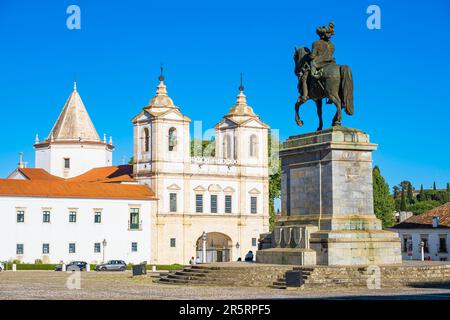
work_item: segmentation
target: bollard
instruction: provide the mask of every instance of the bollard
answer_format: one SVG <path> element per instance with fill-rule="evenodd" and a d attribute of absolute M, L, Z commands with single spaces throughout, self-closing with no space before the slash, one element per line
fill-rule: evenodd
<path fill-rule="evenodd" d="M 65 272 L 66 270 L 66 266 L 63 262 L 62 267 L 62 271 Z"/>
<path fill-rule="evenodd" d="M 153 265 L 152 268 L 152 272 L 156 272 L 156 265 Z"/>
<path fill-rule="evenodd" d="M 86 266 L 86 272 L 90 272 L 90 265 L 89 262 Z"/>
<path fill-rule="evenodd" d="M 16 264 L 12 264 L 12 271 L 15 272 L 16 272 L 17 268 L 16 270 Z"/>

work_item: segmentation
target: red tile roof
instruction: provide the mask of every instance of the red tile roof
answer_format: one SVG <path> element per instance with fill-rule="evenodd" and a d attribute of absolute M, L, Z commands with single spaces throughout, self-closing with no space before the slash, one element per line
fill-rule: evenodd
<path fill-rule="evenodd" d="M 398 224 L 392 228 L 399 229 L 427 228 L 432 228 L 432 223 L 433 217 L 439 217 L 439 224 L 438 228 L 450 228 L 450 202 L 445 204 L 431 210 L 422 214 L 413 216 Z"/>
<path fill-rule="evenodd" d="M 100 183 L 78 182 L 73 182 L 62 180 L 27 180 L 5 179 L 0 179 L 0 196 L 25 197 L 67 198 L 87 198 L 110 199 L 125 199 L 148 200 L 155 200 L 155 194 L 147 185 L 131 184 Z"/>
<path fill-rule="evenodd" d="M 41 168 L 18 168 L 17 170 L 24 175 L 27 179 L 32 180 L 59 180 L 61 181 L 65 179 L 52 175 L 45 170 Z"/>
<path fill-rule="evenodd" d="M 101 167 L 92 169 L 78 176 L 71 178 L 67 179 L 67 181 L 76 182 L 136 182 L 132 177 L 133 169 L 133 165 L 122 165 L 118 166 Z"/>

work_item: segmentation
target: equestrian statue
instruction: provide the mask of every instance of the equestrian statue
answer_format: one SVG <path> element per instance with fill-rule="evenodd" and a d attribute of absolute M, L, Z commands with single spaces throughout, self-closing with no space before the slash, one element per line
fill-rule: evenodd
<path fill-rule="evenodd" d="M 316 33 L 321 38 L 312 44 L 312 52 L 306 47 L 295 48 L 294 60 L 295 62 L 295 73 L 298 78 L 298 86 L 299 96 L 295 105 L 296 119 L 297 125 L 302 126 L 304 122 L 300 119 L 299 112 L 300 106 L 310 99 L 316 103 L 319 124 L 317 131 L 321 131 L 323 127 L 322 110 L 322 99 L 327 98 L 327 104 L 335 104 L 337 111 L 332 122 L 332 126 L 340 126 L 342 123 L 342 108 L 348 115 L 352 115 L 354 111 L 353 100 L 353 83 L 351 69 L 345 65 L 337 65 L 334 58 L 334 46 L 330 40 L 334 33 L 334 23 L 332 22 L 327 26 L 322 26 L 316 29 Z"/>

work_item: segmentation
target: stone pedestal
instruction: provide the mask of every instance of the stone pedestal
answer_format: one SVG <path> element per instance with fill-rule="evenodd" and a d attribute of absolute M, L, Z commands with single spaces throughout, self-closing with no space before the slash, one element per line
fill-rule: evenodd
<path fill-rule="evenodd" d="M 343 127 L 335 127 L 318 132 L 305 134 L 290 137 L 284 144 L 280 154 L 282 165 L 282 214 L 277 221 L 274 231 L 271 235 L 273 248 L 257 251 L 257 262 L 268 263 L 282 263 L 334 265 L 343 265 L 394 264 L 401 263 L 400 239 L 396 233 L 382 230 L 380 221 L 375 217 L 373 207 L 372 166 L 372 151 L 376 150 L 377 145 L 369 142 L 369 136 L 360 130 Z M 301 239 L 295 238 L 292 234 L 300 234 Z"/>

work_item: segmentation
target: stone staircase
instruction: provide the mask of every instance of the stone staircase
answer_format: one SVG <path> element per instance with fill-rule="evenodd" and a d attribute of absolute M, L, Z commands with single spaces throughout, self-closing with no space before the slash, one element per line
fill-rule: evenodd
<path fill-rule="evenodd" d="M 374 275 L 374 269 L 366 266 L 342 267 L 336 267 L 316 266 L 314 267 L 293 267 L 294 271 L 301 270 L 303 275 L 303 284 L 297 289 L 312 289 L 316 288 L 329 289 L 367 288 L 370 281 Z M 450 265 L 444 264 L 442 265 L 381 266 L 379 269 L 380 279 L 380 284 L 382 288 L 393 288 L 423 286 L 445 286 L 450 287 Z M 272 283 L 272 288 L 281 289 L 287 289 L 286 279 L 284 275 Z"/>
<path fill-rule="evenodd" d="M 166 284 L 176 284 L 181 285 L 185 284 L 194 285 L 223 286 L 239 286 L 262 287 L 268 287 L 276 280 L 282 276 L 287 271 L 292 270 L 292 266 L 274 266 L 258 265 L 250 263 L 248 264 L 243 263 L 241 266 L 237 265 L 198 265 L 189 266 L 180 271 L 174 271 L 160 277 L 155 282 Z"/>
<path fill-rule="evenodd" d="M 373 268 L 366 266 L 341 267 L 337 266 L 304 266 L 274 265 L 251 263 L 223 263 L 219 264 L 205 264 L 189 266 L 181 270 L 160 275 L 155 281 L 162 284 L 237 287 L 271 287 L 277 289 L 292 289 L 287 287 L 285 275 L 287 271 L 302 271 L 303 283 L 300 287 L 293 287 L 297 289 L 323 289 L 328 290 L 335 289 L 368 288 L 368 284 L 375 274 Z M 407 264 L 401 265 L 380 266 L 377 272 L 381 273 L 380 282 L 382 288 L 392 288 L 430 286 L 441 286 L 450 287 L 450 264 L 427 263 Z"/>

